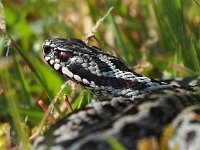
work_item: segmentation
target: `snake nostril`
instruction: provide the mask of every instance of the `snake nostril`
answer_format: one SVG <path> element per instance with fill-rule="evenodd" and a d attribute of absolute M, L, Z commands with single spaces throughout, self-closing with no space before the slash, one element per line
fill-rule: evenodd
<path fill-rule="evenodd" d="M 51 52 L 51 47 L 48 45 L 43 45 L 43 50 L 45 54 L 47 54 Z"/>

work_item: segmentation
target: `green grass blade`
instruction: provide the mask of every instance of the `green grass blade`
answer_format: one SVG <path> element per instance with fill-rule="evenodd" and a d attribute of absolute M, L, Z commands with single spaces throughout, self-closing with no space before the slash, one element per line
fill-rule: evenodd
<path fill-rule="evenodd" d="M 195 48 L 194 44 L 192 43 L 192 39 L 191 42 L 191 46 L 192 44 L 191 53 L 192 61 L 195 67 L 197 73 L 200 75 L 200 61 L 198 56 L 197 51 Z"/>
<path fill-rule="evenodd" d="M 127 49 L 124 43 L 119 30 L 117 25 L 112 14 L 111 13 L 108 15 L 111 25 L 112 23 L 113 31 L 114 32 L 117 42 L 117 43 L 119 47 L 121 52 L 125 58 L 125 63 L 129 66 L 132 64 L 128 53 L 127 50 Z M 105 3 L 108 8 L 110 5 L 107 0 L 105 0 Z"/>
<path fill-rule="evenodd" d="M 109 137 L 107 140 L 108 142 L 111 146 L 113 150 L 126 150 L 126 148 L 118 141 L 116 141 L 118 140 L 112 137 Z"/>
<path fill-rule="evenodd" d="M 9 111 L 9 112 L 11 116 L 15 127 L 15 131 L 17 132 L 18 140 L 22 142 L 22 149 L 26 149 L 29 150 L 30 148 L 30 144 L 28 139 L 28 135 L 25 133 L 27 133 L 22 127 L 21 117 L 20 116 L 18 107 L 17 107 L 18 105 L 16 101 L 15 95 L 16 95 L 15 91 L 11 88 L 11 86 L 10 82 L 7 77 L 8 75 L 9 77 L 8 72 L 4 72 L 3 76 L 2 74 L 2 79 L 3 85 L 5 89 L 5 98 L 6 98 Z"/>
<path fill-rule="evenodd" d="M 0 28 L 0 32 L 6 36 L 7 36 L 10 41 L 11 44 L 18 53 L 26 63 L 31 71 L 32 71 L 34 75 L 35 75 L 39 82 L 46 94 L 49 100 L 51 101 L 53 98 L 54 97 L 50 96 L 50 94 L 46 86 L 46 85 L 41 78 L 33 65 L 26 56 L 15 42 L 6 32 L 1 29 Z M 55 109 L 56 109 L 60 116 L 64 116 L 63 115 L 60 109 L 57 105 L 58 104 L 54 104 Z"/>
<path fill-rule="evenodd" d="M 17 56 L 13 55 L 13 59 L 15 64 L 16 64 L 17 75 L 22 87 L 21 91 L 22 89 L 23 92 L 21 93 L 25 95 L 25 98 L 27 102 L 24 103 L 27 103 L 30 107 L 31 103 L 31 96 L 29 92 L 30 91 L 29 88 L 27 81 L 24 76 L 22 72 L 21 66 L 20 68 L 18 61 L 17 63 L 16 57 Z"/>

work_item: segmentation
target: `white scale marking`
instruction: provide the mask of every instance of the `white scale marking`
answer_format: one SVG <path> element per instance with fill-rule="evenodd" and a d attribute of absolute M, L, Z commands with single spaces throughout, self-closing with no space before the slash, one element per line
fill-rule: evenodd
<path fill-rule="evenodd" d="M 82 63 L 84 64 L 80 64 L 85 68 L 89 67 L 88 66 L 88 64 L 86 63 Z"/>
<path fill-rule="evenodd" d="M 92 66 L 96 66 L 98 65 L 94 62 L 92 60 L 89 64 Z"/>
<path fill-rule="evenodd" d="M 73 76 L 75 80 L 81 82 L 82 80 L 80 76 L 76 75 Z"/>
<path fill-rule="evenodd" d="M 54 64 L 54 60 L 50 60 L 50 64 L 53 65 Z"/>
<path fill-rule="evenodd" d="M 121 91 L 122 95 L 126 95 L 124 94 L 128 93 L 128 90 L 126 89 Z"/>
<path fill-rule="evenodd" d="M 83 60 L 81 59 L 77 59 L 76 61 L 77 63 L 82 64 L 83 62 Z"/>
<path fill-rule="evenodd" d="M 91 86 L 94 87 L 96 86 L 94 82 L 95 81 L 91 81 Z"/>
<path fill-rule="evenodd" d="M 56 64 L 57 63 L 60 63 L 60 60 L 59 59 L 55 59 Z"/>
<path fill-rule="evenodd" d="M 108 76 L 108 72 L 102 72 L 103 76 L 107 77 Z"/>
<path fill-rule="evenodd" d="M 61 66 L 64 67 L 66 66 L 64 62 L 61 62 Z"/>
<path fill-rule="evenodd" d="M 115 89 L 111 92 L 114 94 L 118 94 L 117 93 L 123 90 L 121 89 Z"/>
<path fill-rule="evenodd" d="M 111 86 L 109 86 L 107 87 L 108 91 L 113 91 L 113 87 Z"/>
<path fill-rule="evenodd" d="M 56 63 L 55 65 L 54 63 L 54 67 L 56 71 L 57 70 L 59 69 L 61 65 Z"/>
<path fill-rule="evenodd" d="M 63 67 L 62 69 L 62 73 L 66 75 L 71 78 L 73 77 L 73 73 L 70 71 L 69 70 L 67 67 Z"/>
<path fill-rule="evenodd" d="M 49 55 L 48 57 L 47 55 L 45 58 L 46 61 L 49 61 L 50 59 Z"/>
<path fill-rule="evenodd" d="M 50 45 L 52 43 L 48 41 L 47 42 L 46 40 L 45 45 Z"/>
<path fill-rule="evenodd" d="M 90 84 L 90 83 L 87 79 L 83 78 L 83 83 L 86 84 Z"/>
<path fill-rule="evenodd" d="M 52 47 L 56 47 L 56 45 L 54 44 L 49 45 Z"/>
<path fill-rule="evenodd" d="M 126 96 L 130 97 L 128 96 L 134 96 L 139 94 L 139 92 L 140 91 L 136 90 L 134 91 L 133 91 L 126 93 Z"/>
<path fill-rule="evenodd" d="M 75 62 L 77 59 L 78 58 L 74 57 L 70 59 L 71 62 Z"/>
<path fill-rule="evenodd" d="M 98 77 L 99 76 L 102 76 L 102 74 L 97 72 Z"/>
<path fill-rule="evenodd" d="M 91 72 L 95 72 L 96 70 L 96 68 L 92 66 L 89 66 L 88 68 Z"/>
<path fill-rule="evenodd" d="M 110 68 L 114 70 L 116 67 L 114 66 L 110 66 L 112 67 Z"/>
<path fill-rule="evenodd" d="M 62 51 L 66 51 L 66 49 L 65 48 L 57 47 L 57 49 Z"/>

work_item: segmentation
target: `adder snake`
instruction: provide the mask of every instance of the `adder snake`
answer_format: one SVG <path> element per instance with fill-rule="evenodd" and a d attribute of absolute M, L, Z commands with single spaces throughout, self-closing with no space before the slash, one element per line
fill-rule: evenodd
<path fill-rule="evenodd" d="M 94 46 L 89 45 L 78 39 L 60 39 L 56 38 L 46 40 L 43 45 L 43 52 L 45 61 L 55 70 L 94 93 L 95 97 L 95 101 L 83 108 L 68 115 L 59 121 L 42 136 L 36 139 L 32 149 L 44 150 L 42 149 L 73 149 L 88 150 L 99 149 L 97 150 L 113 149 L 113 141 L 118 141 L 125 149 L 173 149 L 178 147 L 180 149 L 200 149 L 199 141 L 200 133 L 200 122 L 194 114 L 199 115 L 199 109 L 191 109 L 187 114 L 183 110 L 189 106 L 196 105 L 200 102 L 200 92 L 198 84 L 198 80 L 192 80 L 193 86 L 176 86 L 171 84 L 150 79 L 139 74 L 130 71 L 119 59 L 104 52 L 100 49 Z M 169 134 L 167 128 L 172 129 L 170 136 L 166 139 L 165 133 Z"/>

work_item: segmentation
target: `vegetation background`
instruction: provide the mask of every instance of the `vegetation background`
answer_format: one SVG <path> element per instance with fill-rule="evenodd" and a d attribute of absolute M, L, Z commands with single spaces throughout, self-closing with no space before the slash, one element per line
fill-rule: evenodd
<path fill-rule="evenodd" d="M 43 60 L 41 46 L 44 40 L 51 37 L 69 38 L 77 38 L 82 39 L 85 34 L 89 32 L 99 18 L 105 15 L 109 8 L 113 5 L 114 9 L 97 30 L 96 36 L 99 41 L 99 47 L 113 53 L 127 64 L 132 69 L 149 77 L 162 79 L 189 76 L 195 76 L 200 74 L 200 1 L 196 0 L 112 0 L 90 0 L 86 1 L 82 0 L 20 0 L 2 0 L 0 11 L 1 36 L 0 53 L 0 148 L 8 148 L 10 141 L 13 146 L 18 146 L 20 142 L 24 142 L 23 146 L 30 149 L 30 145 L 27 138 L 31 136 L 41 121 L 45 113 L 41 109 L 38 104 L 38 100 L 42 100 L 48 106 L 59 91 L 66 79 L 51 69 Z M 56 106 L 62 105 L 63 101 L 62 94 L 68 94 L 69 98 L 72 102 L 72 108 L 77 109 L 89 102 L 91 95 L 77 86 L 68 85 L 62 93 Z M 67 114 L 67 110 L 62 110 L 60 114 L 61 118 Z M 9 42 L 8 35 L 12 38 L 14 42 Z M 6 24 L 6 29 L 1 28 Z M 59 111 L 58 106 L 55 110 Z M 6 34 L 2 31 L 6 31 Z"/>

